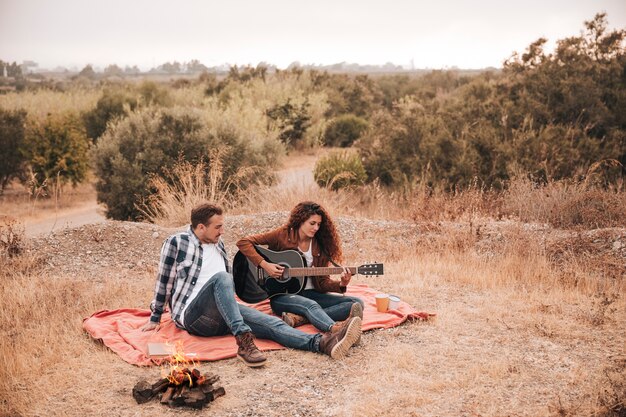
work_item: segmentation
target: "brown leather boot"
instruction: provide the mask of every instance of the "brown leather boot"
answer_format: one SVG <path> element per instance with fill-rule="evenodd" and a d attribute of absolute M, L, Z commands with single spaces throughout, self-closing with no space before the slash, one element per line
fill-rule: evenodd
<path fill-rule="evenodd" d="M 309 322 L 309 321 L 306 317 L 298 315 L 293 313 L 283 312 L 281 317 L 284 322 L 291 327 L 295 328 L 302 325 L 310 323 Z"/>
<path fill-rule="evenodd" d="M 237 357 L 250 367 L 259 367 L 264 365 L 266 361 L 266 357 L 264 355 L 257 347 L 254 342 L 254 335 L 250 332 L 246 332 L 235 336 L 237 344 L 239 347 L 237 353 Z"/>
<path fill-rule="evenodd" d="M 332 326 L 336 331 L 331 331 L 322 335 L 319 346 L 320 352 L 324 353 L 335 359 L 339 359 L 345 356 L 350 348 L 360 336 L 361 332 L 361 319 L 357 317 L 349 319 L 342 325 L 338 327 Z"/>
<path fill-rule="evenodd" d="M 363 319 L 363 308 L 360 303 L 356 302 L 351 306 L 349 317 L 358 317 L 362 319 Z"/>
<path fill-rule="evenodd" d="M 358 317 L 362 320 L 363 316 L 363 309 L 360 303 L 355 302 L 351 307 L 348 318 L 345 320 L 336 322 L 331 331 L 336 330 L 341 326 L 345 325 L 351 318 Z M 359 336 L 354 344 L 356 345 L 360 344 L 361 338 L 360 334 Z"/>

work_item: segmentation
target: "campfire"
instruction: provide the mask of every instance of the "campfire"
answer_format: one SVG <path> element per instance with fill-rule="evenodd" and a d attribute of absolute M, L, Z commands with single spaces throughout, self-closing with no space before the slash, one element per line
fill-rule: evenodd
<path fill-rule="evenodd" d="M 224 388 L 215 384 L 219 381 L 219 376 L 207 373 L 203 374 L 196 368 L 189 368 L 194 365 L 187 358 L 178 345 L 177 349 L 169 361 L 169 371 L 158 381 L 152 384 L 145 380 L 139 381 L 132 390 L 132 394 L 138 404 L 144 403 L 161 394 L 160 403 L 175 407 L 185 406 L 200 409 L 208 403 L 225 394 Z"/>

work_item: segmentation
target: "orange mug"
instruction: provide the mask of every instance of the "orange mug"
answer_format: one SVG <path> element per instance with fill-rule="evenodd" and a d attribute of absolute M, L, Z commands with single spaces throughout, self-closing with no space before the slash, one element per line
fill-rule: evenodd
<path fill-rule="evenodd" d="M 389 302 L 389 298 L 388 294 L 377 294 L 375 297 L 377 309 L 380 312 L 385 312 L 388 310 Z"/>

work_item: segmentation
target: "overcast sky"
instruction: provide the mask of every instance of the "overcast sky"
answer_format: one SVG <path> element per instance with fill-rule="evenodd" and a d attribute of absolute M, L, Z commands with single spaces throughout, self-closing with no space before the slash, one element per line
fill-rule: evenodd
<path fill-rule="evenodd" d="M 42 67 L 73 66 L 80 68 L 89 63 L 99 67 L 114 63 L 121 66 L 136 65 L 146 70 L 168 61 L 187 62 L 195 58 L 208 66 L 224 64 L 253 65 L 263 61 L 283 68 L 295 61 L 305 64 L 329 64 L 341 62 L 382 65 L 388 62 L 408 67 L 412 64 L 417 68 L 443 68 L 455 66 L 466 68 L 498 67 L 515 51 L 521 52 L 538 37 L 547 37 L 551 48 L 557 39 L 580 34 L 585 20 L 590 20 L 598 12 L 607 11 L 610 28 L 626 28 L 626 0 L 527 0 L 511 2 L 504 0 L 333 0 L 274 0 L 256 1 L 228 0 L 217 2 L 210 0 L 0 0 L 0 59 L 7 61 L 33 60 Z"/>

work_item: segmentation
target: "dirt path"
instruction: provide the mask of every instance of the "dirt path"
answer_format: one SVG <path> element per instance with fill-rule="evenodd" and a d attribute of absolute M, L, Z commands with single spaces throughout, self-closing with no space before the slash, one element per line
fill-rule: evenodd
<path fill-rule="evenodd" d="M 44 217 L 40 217 L 35 220 L 26 220 L 24 224 L 25 230 L 26 237 L 33 237 L 47 234 L 68 228 L 72 228 L 90 224 L 101 223 L 105 221 L 104 208 L 95 201 L 88 201 L 78 206 L 57 212 L 51 211 Z"/>
<path fill-rule="evenodd" d="M 72 228 L 90 224 L 102 223 L 106 220 L 104 207 L 98 204 L 95 200 L 95 193 L 93 199 L 82 204 L 76 207 L 59 211 L 43 211 L 39 213 L 36 219 L 29 220 L 29 219 L 24 220 L 25 234 L 28 237 L 33 237 L 40 236 L 68 228 Z M 313 168 L 320 154 L 297 154 L 286 158 L 283 169 L 276 171 L 281 185 L 288 187 L 292 185 L 299 184 L 304 186 L 313 183 Z"/>
<path fill-rule="evenodd" d="M 280 186 L 288 187 L 295 184 L 299 184 L 306 185 L 314 182 L 313 171 L 316 162 L 320 155 L 319 152 L 315 154 L 302 154 L 287 157 L 284 163 L 284 167 L 276 172 L 280 182 Z"/>

